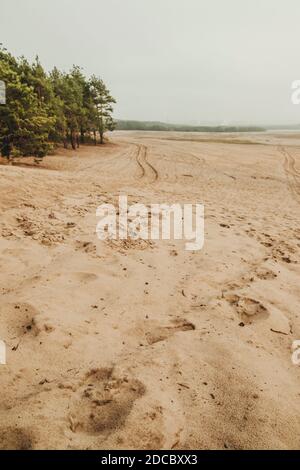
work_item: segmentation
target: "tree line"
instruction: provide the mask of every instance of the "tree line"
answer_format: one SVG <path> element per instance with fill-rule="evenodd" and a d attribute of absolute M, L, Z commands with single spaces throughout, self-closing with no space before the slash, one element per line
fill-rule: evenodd
<path fill-rule="evenodd" d="M 93 75 L 89 78 L 85 77 L 80 67 L 74 65 L 68 73 L 61 71 L 55 67 L 49 72 L 45 72 L 37 56 L 32 64 L 25 57 L 16 58 L 0 45 L 0 80 L 4 81 L 6 86 L 6 105 L 0 105 L 0 147 L 1 155 L 6 157 L 27 156 L 43 157 L 49 153 L 55 145 L 63 144 L 67 148 L 69 144 L 74 150 L 82 143 L 96 143 L 99 136 L 100 144 L 104 144 L 104 132 L 115 128 L 115 123 L 112 117 L 113 105 L 116 101 L 111 95 L 103 80 Z"/>
<path fill-rule="evenodd" d="M 235 132 L 258 132 L 265 131 L 265 129 L 261 127 L 257 126 L 217 126 L 195 125 L 174 124 L 161 122 L 157 121 L 146 121 L 124 120 L 116 120 L 116 130 L 135 130 L 150 131 L 191 132 L 211 132 L 218 133 Z"/>

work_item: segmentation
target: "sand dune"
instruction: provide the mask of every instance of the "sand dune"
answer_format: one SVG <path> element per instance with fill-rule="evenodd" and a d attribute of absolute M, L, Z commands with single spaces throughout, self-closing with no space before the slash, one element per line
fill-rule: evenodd
<path fill-rule="evenodd" d="M 1 365 L 0 448 L 29 449 L 125 449 L 215 449 L 300 448 L 300 425 L 299 406 L 300 369 L 291 363 L 291 344 L 300 337 L 300 163 L 299 136 L 267 134 L 232 135 L 119 132 L 110 137 L 110 143 L 102 147 L 85 147 L 75 152 L 70 150 L 48 157 L 36 168 L 30 159 L 12 166 L 1 165 L 0 273 L 1 297 L 0 337 L 7 343 L 7 365 Z M 96 207 L 103 202 L 115 203 L 120 193 L 128 195 L 129 202 L 154 203 L 205 203 L 205 246 L 200 252 L 185 251 L 183 241 L 100 241 L 96 236 Z"/>

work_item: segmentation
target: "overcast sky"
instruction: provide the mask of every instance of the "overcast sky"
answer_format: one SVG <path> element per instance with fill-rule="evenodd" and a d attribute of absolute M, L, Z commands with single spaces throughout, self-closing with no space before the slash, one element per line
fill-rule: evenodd
<path fill-rule="evenodd" d="M 86 73 L 100 75 L 108 85 L 118 102 L 115 108 L 115 117 L 126 119 L 155 120 L 189 123 L 283 123 L 300 122 L 300 106 L 291 105 L 291 82 L 300 78 L 300 0 L 56 0 L 0 0 L 0 40 L 13 54 L 24 55 L 31 60 L 37 53 L 47 70 L 55 65 L 67 71 L 73 64 L 81 65 Z"/>

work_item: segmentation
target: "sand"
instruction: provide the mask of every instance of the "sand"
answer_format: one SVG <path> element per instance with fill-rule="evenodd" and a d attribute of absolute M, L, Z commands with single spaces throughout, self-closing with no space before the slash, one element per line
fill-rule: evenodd
<path fill-rule="evenodd" d="M 0 448 L 20 449 L 294 449 L 300 446 L 300 368 L 291 362 L 291 343 L 300 337 L 300 136 L 291 134 L 203 134 L 119 132 L 111 135 L 108 145 L 63 151 L 45 158 L 37 168 L 29 158 L 14 165 L 0 165 L 1 196 L 0 201 L 0 276 L 1 298 L 0 337 L 7 344 L 7 365 L 1 365 Z M 186 251 L 182 240 L 140 241 L 100 241 L 96 236 L 96 207 L 103 202 L 116 203 L 119 194 L 127 194 L 130 203 L 203 203 L 205 207 L 205 244 L 201 252 Z"/>

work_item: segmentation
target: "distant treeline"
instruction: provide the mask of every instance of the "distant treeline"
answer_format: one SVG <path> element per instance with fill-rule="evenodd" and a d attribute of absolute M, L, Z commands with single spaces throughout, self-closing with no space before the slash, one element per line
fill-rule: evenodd
<path fill-rule="evenodd" d="M 300 124 L 285 124 L 281 125 L 267 125 L 265 126 L 267 130 L 281 130 L 296 131 L 300 131 Z"/>
<path fill-rule="evenodd" d="M 199 126 L 187 125 L 169 124 L 161 122 L 151 121 L 118 120 L 116 122 L 116 130 L 133 130 L 152 131 L 156 131 L 199 132 L 255 132 L 264 131 L 265 129 L 260 127 L 250 126 Z"/>
<path fill-rule="evenodd" d="M 92 141 L 96 144 L 98 135 L 100 139 L 100 144 L 104 142 L 103 135 L 106 130 L 113 130 L 115 126 L 112 116 L 114 99 L 102 80 L 94 75 L 89 78 L 85 77 L 80 67 L 74 66 L 68 73 L 60 71 L 56 67 L 49 73 L 45 72 L 38 58 L 31 64 L 24 57 L 16 58 L 0 45 L 0 80 L 4 81 L 6 86 L 6 105 L 0 105 L 0 147 L 1 155 L 8 157 L 32 155 L 38 157 L 43 157 L 57 144 L 61 143 L 66 147 L 70 144 L 74 150 L 81 143 Z"/>

